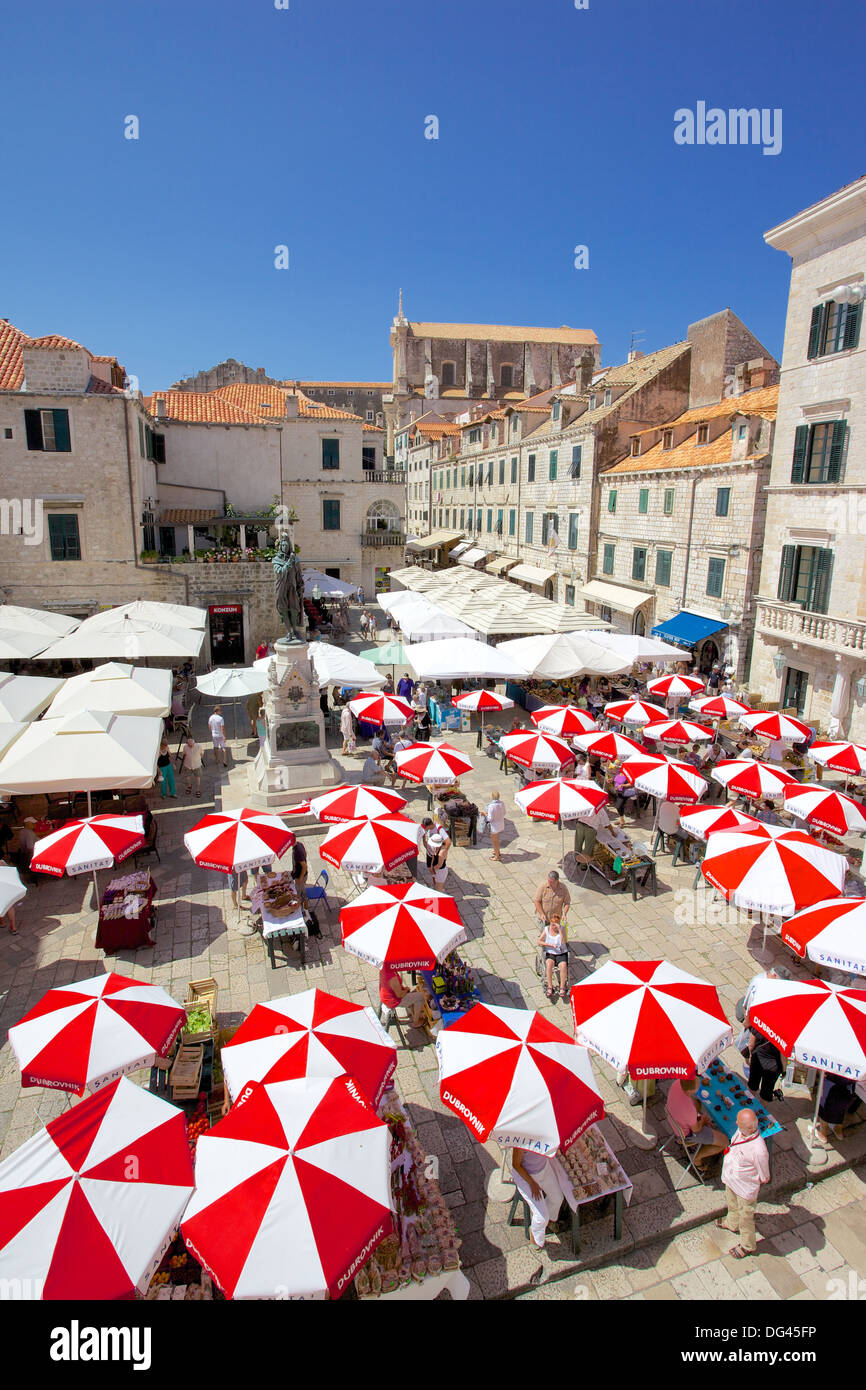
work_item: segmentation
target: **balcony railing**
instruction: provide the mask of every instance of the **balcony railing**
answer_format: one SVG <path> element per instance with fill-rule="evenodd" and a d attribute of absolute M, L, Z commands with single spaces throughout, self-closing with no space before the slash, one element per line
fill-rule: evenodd
<path fill-rule="evenodd" d="M 365 469 L 363 475 L 364 481 L 379 484 L 405 485 L 407 475 L 403 469 L 371 470 Z"/>
<path fill-rule="evenodd" d="M 770 634 L 776 634 L 832 650 L 866 651 L 866 622 L 833 617 L 803 610 L 792 605 L 759 601 L 757 605 L 757 628 Z"/>
<path fill-rule="evenodd" d="M 402 531 L 377 530 L 362 532 L 360 539 L 362 547 L 378 548 L 393 547 L 404 547 L 406 542 L 406 534 Z"/>

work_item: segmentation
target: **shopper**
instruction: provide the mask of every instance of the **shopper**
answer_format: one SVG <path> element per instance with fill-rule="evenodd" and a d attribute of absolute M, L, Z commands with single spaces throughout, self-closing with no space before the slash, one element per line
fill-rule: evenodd
<path fill-rule="evenodd" d="M 493 852 L 490 857 L 495 862 L 501 862 L 501 844 L 500 837 L 504 830 L 505 824 L 505 805 L 498 790 L 493 790 L 490 795 L 490 800 L 486 809 L 486 818 L 491 840 Z"/>
<path fill-rule="evenodd" d="M 344 755 L 350 751 L 350 745 L 354 745 L 355 741 L 353 715 L 348 705 L 344 705 L 341 711 L 340 720 L 340 730 L 342 737 L 342 746 L 341 753 Z"/>
<path fill-rule="evenodd" d="M 221 761 L 220 754 L 222 754 L 222 765 L 227 767 L 227 751 L 225 723 L 222 715 L 221 706 L 217 705 L 207 722 L 210 730 L 216 763 L 218 767 Z"/>
<path fill-rule="evenodd" d="M 166 794 L 176 799 L 177 794 L 170 750 L 166 739 L 162 739 L 157 760 L 157 766 L 161 774 L 160 795 L 161 799 L 165 799 Z"/>
<path fill-rule="evenodd" d="M 553 970 L 555 964 L 558 968 L 559 978 L 559 995 L 562 1000 L 566 1000 L 568 985 L 568 967 L 567 930 L 559 913 L 551 913 L 549 924 L 544 922 L 536 944 L 542 948 L 545 962 L 545 996 L 551 1000 L 553 989 Z"/>
<path fill-rule="evenodd" d="M 553 915 L 557 915 L 564 918 L 570 905 L 570 894 L 561 881 L 559 874 L 556 870 L 550 870 L 545 881 L 539 888 L 534 903 L 536 913 L 541 922 L 549 924 Z"/>
<path fill-rule="evenodd" d="M 451 839 L 442 825 L 436 825 L 431 817 L 425 817 L 422 821 L 423 832 L 421 842 L 426 854 L 426 863 L 431 875 L 434 886 L 442 886 L 447 875 L 447 856 L 451 846 Z"/>
<path fill-rule="evenodd" d="M 736 1259 L 742 1259 L 756 1254 L 755 1213 L 761 1185 L 769 1181 L 769 1158 L 765 1142 L 758 1132 L 758 1119 L 754 1111 L 742 1108 L 737 1114 L 737 1128 L 726 1151 L 722 1169 L 722 1180 L 725 1186 L 727 1202 L 727 1216 L 716 1221 L 716 1227 L 739 1234 L 740 1240 L 729 1253 Z"/>
<path fill-rule="evenodd" d="M 191 735 L 185 742 L 181 766 L 186 776 L 186 784 L 185 791 L 187 795 L 191 794 L 194 787 L 196 796 L 200 796 L 201 788 L 201 771 L 203 760 L 202 749 Z"/>

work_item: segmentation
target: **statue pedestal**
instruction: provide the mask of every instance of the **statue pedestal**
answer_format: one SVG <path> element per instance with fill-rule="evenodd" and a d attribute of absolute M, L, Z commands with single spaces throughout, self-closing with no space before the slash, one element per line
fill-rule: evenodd
<path fill-rule="evenodd" d="M 263 711 L 267 726 L 266 742 L 249 770 L 252 805 L 276 810 L 296 804 L 341 781 L 340 770 L 325 746 L 324 718 L 319 703 L 319 686 L 311 665 L 306 644 L 282 638 L 276 645 L 276 653 L 268 669 L 269 685 L 263 696 Z"/>

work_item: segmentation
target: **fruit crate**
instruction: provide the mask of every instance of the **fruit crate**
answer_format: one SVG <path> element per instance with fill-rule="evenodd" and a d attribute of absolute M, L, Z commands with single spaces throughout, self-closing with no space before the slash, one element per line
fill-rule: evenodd
<path fill-rule="evenodd" d="M 218 1031 L 213 1011 L 208 1001 L 185 1001 L 184 1006 L 188 1020 L 190 1015 L 201 1010 L 206 1010 L 209 1017 L 209 1022 L 207 1026 L 193 1031 L 186 1027 L 182 1030 L 181 1039 L 182 1043 L 202 1043 L 207 1040 L 215 1038 Z"/>
<path fill-rule="evenodd" d="M 179 1048 L 169 1076 L 172 1101 L 183 1101 L 194 1100 L 198 1097 L 203 1064 L 204 1049 L 202 1044 L 182 1044 Z"/>
<path fill-rule="evenodd" d="M 218 996 L 219 986 L 214 978 L 189 981 L 185 1003 L 199 1006 L 208 1004 L 213 1020 L 216 1020 L 218 1009 Z"/>

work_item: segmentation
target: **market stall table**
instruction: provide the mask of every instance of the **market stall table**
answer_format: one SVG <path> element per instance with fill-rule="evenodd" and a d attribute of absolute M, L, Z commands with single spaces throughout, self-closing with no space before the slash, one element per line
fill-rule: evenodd
<path fill-rule="evenodd" d="M 715 1127 L 719 1128 L 730 1141 L 737 1129 L 736 1115 L 740 1109 L 750 1109 L 758 1117 L 759 1131 L 767 1146 L 771 1176 L 772 1168 L 773 1137 L 782 1131 L 783 1127 L 748 1089 L 744 1080 L 725 1069 L 718 1059 L 710 1064 L 707 1073 L 699 1077 L 697 1097 Z"/>
<path fill-rule="evenodd" d="M 421 971 L 420 975 L 425 993 L 430 1003 L 439 1013 L 443 1027 L 447 1028 L 464 1015 L 477 1003 L 482 1002 L 482 997 L 464 963 L 457 957 L 457 970 L 463 969 L 466 973 L 458 976 L 441 964 L 436 971 Z M 449 1005 L 456 1003 L 457 1007 L 444 1007 L 446 1001 Z M 441 981 L 437 987 L 433 980 Z"/>
<path fill-rule="evenodd" d="M 156 886 L 149 871 L 139 871 L 110 882 L 101 900 L 95 944 L 107 954 L 113 954 L 122 949 L 133 949 L 154 944 L 151 935 L 156 923 L 156 909 L 153 904 Z"/>
<path fill-rule="evenodd" d="M 262 936 L 266 946 L 271 967 L 275 968 L 275 947 L 278 941 L 283 943 L 283 951 L 290 941 L 298 945 L 300 965 L 305 965 L 305 945 L 309 932 L 302 908 L 299 903 L 288 915 L 273 911 L 266 901 L 266 889 L 289 890 L 295 895 L 290 875 L 278 875 L 269 879 L 265 886 L 256 886 L 251 893 L 251 913 L 260 919 Z"/>
<path fill-rule="evenodd" d="M 614 1197 L 614 1240 L 621 1240 L 623 1207 L 631 1202 L 633 1185 L 597 1126 L 593 1125 L 574 1143 L 565 1155 L 559 1155 L 559 1159 L 572 1181 L 576 1208 L 572 1215 L 572 1231 L 573 1253 L 578 1256 L 580 1250 L 579 1236 L 581 1207 Z"/>

